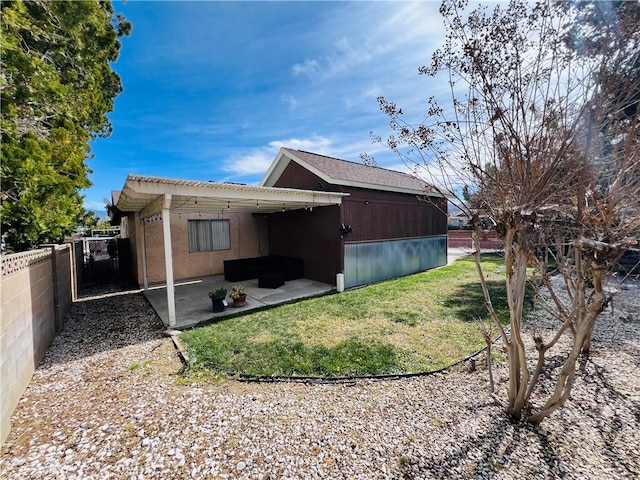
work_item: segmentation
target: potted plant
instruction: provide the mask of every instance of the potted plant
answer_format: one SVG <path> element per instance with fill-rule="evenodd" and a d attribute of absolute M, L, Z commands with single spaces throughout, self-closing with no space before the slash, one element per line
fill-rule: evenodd
<path fill-rule="evenodd" d="M 221 287 L 216 290 L 209 292 L 209 296 L 212 300 L 213 312 L 223 312 L 225 308 L 225 304 L 224 300 L 227 294 L 227 288 Z"/>
<path fill-rule="evenodd" d="M 245 291 L 243 285 L 236 285 L 232 287 L 230 296 L 234 302 L 234 307 L 239 307 L 244 305 L 246 301 L 246 296 Z"/>

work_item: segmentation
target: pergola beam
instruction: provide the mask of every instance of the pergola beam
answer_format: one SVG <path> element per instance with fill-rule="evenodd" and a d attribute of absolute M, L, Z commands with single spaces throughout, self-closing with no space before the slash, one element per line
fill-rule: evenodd
<path fill-rule="evenodd" d="M 159 195 L 155 199 L 144 208 L 140 213 L 140 218 L 145 219 L 151 217 L 155 215 L 161 214 L 167 200 L 165 195 Z M 169 207 L 165 208 L 170 208 L 171 196 L 169 194 Z"/>

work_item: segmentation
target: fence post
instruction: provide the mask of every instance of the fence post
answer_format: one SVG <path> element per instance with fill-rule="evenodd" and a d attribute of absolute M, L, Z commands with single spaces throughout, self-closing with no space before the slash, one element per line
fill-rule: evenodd
<path fill-rule="evenodd" d="M 75 241 L 72 241 L 66 244 L 69 248 L 70 266 L 71 288 L 71 298 L 72 302 L 77 302 L 78 280 L 77 275 L 76 256 Z"/>
<path fill-rule="evenodd" d="M 50 248 L 51 252 L 52 272 L 52 281 L 54 297 L 54 311 L 55 331 L 58 335 L 63 329 L 64 318 L 62 312 L 58 279 L 58 268 L 57 245 L 53 244 L 46 244 L 39 246 L 42 248 Z"/>

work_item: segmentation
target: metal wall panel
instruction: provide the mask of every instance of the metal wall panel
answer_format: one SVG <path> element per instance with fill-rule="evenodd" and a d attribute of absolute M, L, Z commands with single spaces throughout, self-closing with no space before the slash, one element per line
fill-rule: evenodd
<path fill-rule="evenodd" d="M 447 235 L 431 237 L 374 242 L 346 243 L 344 247 L 344 275 L 346 288 L 372 283 L 418 272 L 447 264 Z"/>

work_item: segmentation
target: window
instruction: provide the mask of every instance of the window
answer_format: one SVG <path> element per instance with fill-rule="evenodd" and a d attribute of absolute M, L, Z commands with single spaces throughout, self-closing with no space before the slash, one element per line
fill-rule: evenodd
<path fill-rule="evenodd" d="M 231 248 L 230 241 L 230 233 L 229 220 L 188 220 L 188 231 L 189 253 L 200 252 L 204 252 L 222 250 L 227 250 Z"/>

